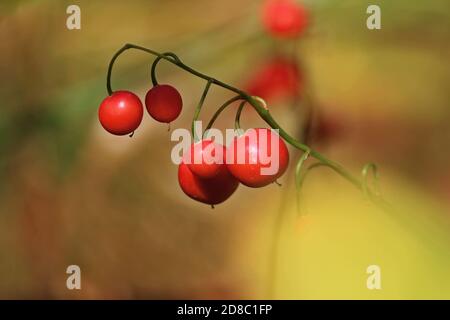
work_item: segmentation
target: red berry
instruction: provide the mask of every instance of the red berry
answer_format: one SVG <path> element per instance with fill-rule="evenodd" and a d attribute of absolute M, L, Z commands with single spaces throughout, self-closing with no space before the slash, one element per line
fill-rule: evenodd
<path fill-rule="evenodd" d="M 263 8 L 262 17 L 264 26 L 269 33 L 275 37 L 288 38 L 293 38 L 299 36 L 305 29 L 308 23 L 308 14 L 306 10 L 303 6 L 296 3 L 292 0 L 267 0 Z"/>
<path fill-rule="evenodd" d="M 218 204 L 228 199 L 235 191 L 238 187 L 239 183 L 228 171 L 226 166 L 221 166 L 219 171 L 215 177 L 207 179 L 204 179 L 192 173 L 188 166 L 182 162 L 180 163 L 178 171 L 178 180 L 183 192 L 191 198 L 200 202 L 212 205 Z"/>
<path fill-rule="evenodd" d="M 226 161 L 228 169 L 233 176 L 246 186 L 255 188 L 265 186 L 275 181 L 286 171 L 289 161 L 289 153 L 285 143 L 276 133 L 269 129 L 265 128 L 259 128 L 257 129 L 249 130 L 244 134 L 234 139 L 227 150 Z M 272 139 L 278 142 L 278 151 L 275 150 L 275 145 L 272 145 Z M 267 173 L 268 168 L 272 166 L 274 168 Z"/>
<path fill-rule="evenodd" d="M 156 85 L 148 91 L 145 98 L 145 102 L 147 110 L 151 117 L 160 122 L 169 123 L 173 121 L 178 117 L 181 112 L 182 106 L 182 100 L 181 96 L 177 90 L 173 87 L 169 85 Z"/>
<path fill-rule="evenodd" d="M 294 97 L 300 93 L 302 88 L 302 79 L 300 71 L 296 63 L 288 59 L 281 57 L 276 57 L 267 61 L 266 63 L 256 70 L 245 86 L 245 91 L 252 95 L 261 97 L 268 102 L 273 102 L 279 99 Z"/>
<path fill-rule="evenodd" d="M 102 102 L 99 108 L 98 114 L 100 122 L 104 129 L 112 134 L 119 135 L 124 135 L 129 134 L 135 131 L 141 123 L 143 115 L 143 107 L 139 98 L 131 92 L 127 91 L 117 91 L 105 98 Z"/>
<path fill-rule="evenodd" d="M 225 156 L 226 150 L 225 146 L 215 143 L 211 140 L 203 140 L 192 144 L 190 148 L 187 153 L 183 157 L 183 161 L 195 175 L 205 179 L 214 177 L 218 174 L 222 166 L 225 166 L 225 162 L 224 158 Z"/>

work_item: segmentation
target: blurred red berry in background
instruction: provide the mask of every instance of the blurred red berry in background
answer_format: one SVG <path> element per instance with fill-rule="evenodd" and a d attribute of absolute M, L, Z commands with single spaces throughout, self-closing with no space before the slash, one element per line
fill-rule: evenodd
<path fill-rule="evenodd" d="M 105 130 L 114 135 L 126 135 L 135 131 L 139 126 L 143 117 L 143 106 L 138 96 L 131 92 L 127 91 L 116 91 L 104 99 L 100 105 L 98 112 L 99 121 Z"/>
<path fill-rule="evenodd" d="M 284 38 L 293 38 L 297 37 L 303 33 L 308 23 L 308 13 L 304 6 L 297 3 L 293 0 L 267 0 L 263 7 L 262 14 L 262 21 L 264 26 L 268 33 L 275 37 Z"/>
<path fill-rule="evenodd" d="M 269 60 L 256 70 L 244 85 L 244 90 L 254 96 L 258 96 L 271 103 L 280 100 L 297 96 L 301 91 L 303 83 L 300 70 L 295 62 L 283 57 L 276 57 Z"/>
<path fill-rule="evenodd" d="M 328 114 L 318 113 L 313 121 L 311 128 L 310 137 L 313 143 L 316 144 L 326 145 L 330 143 L 339 139 L 343 138 L 346 132 L 344 121 L 344 117 L 339 114 Z"/>

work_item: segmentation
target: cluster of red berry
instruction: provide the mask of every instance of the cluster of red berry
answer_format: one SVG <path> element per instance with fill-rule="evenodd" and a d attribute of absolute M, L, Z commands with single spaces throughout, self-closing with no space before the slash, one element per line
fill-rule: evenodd
<path fill-rule="evenodd" d="M 257 128 L 235 137 L 230 145 L 226 147 L 209 139 L 202 140 L 191 145 L 190 150 L 183 156 L 183 160 L 179 166 L 178 177 L 181 188 L 189 197 L 201 202 L 213 205 L 223 202 L 232 195 L 240 183 L 253 188 L 263 187 L 274 182 L 283 175 L 287 168 L 289 161 L 289 153 L 285 142 L 272 130 L 265 128 Z M 265 173 L 264 169 L 271 165 L 264 160 L 265 157 L 272 159 L 277 159 L 277 166 L 273 173 Z M 278 148 L 272 148 L 272 141 L 278 142 Z M 245 160 L 239 162 L 240 157 Z M 254 133 L 254 138 L 249 136 Z"/>

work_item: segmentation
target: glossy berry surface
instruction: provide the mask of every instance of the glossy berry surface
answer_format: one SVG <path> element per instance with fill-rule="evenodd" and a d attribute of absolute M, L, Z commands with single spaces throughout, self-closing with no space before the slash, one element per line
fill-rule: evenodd
<path fill-rule="evenodd" d="M 226 200 L 235 192 L 238 187 L 239 183 L 228 171 L 226 166 L 222 166 L 214 178 L 204 179 L 194 174 L 187 165 L 182 162 L 179 166 L 178 171 L 178 179 L 180 187 L 186 195 L 195 200 L 206 204 L 213 205 L 219 204 Z"/>
<path fill-rule="evenodd" d="M 226 148 L 222 145 L 216 143 L 211 140 L 207 139 L 192 144 L 190 148 L 183 157 L 183 162 L 188 165 L 189 169 L 196 175 L 202 178 L 211 178 L 217 175 L 223 166 L 225 166 L 225 158 Z"/>
<path fill-rule="evenodd" d="M 308 13 L 304 7 L 293 0 L 267 0 L 263 7 L 262 18 L 263 24 L 268 33 L 275 37 L 286 38 L 293 38 L 297 37 L 303 33 L 308 23 Z"/>
<path fill-rule="evenodd" d="M 126 135 L 135 131 L 141 123 L 143 116 L 143 106 L 139 98 L 131 92 L 127 91 L 117 91 L 104 99 L 100 105 L 98 112 L 99 120 L 104 129 L 112 134 L 119 135 Z"/>
<path fill-rule="evenodd" d="M 146 108 L 151 117 L 160 122 L 169 123 L 173 121 L 178 117 L 181 112 L 182 108 L 182 99 L 180 93 L 173 87 L 169 85 L 156 85 L 147 92 L 145 99 Z"/>
<path fill-rule="evenodd" d="M 226 160 L 227 166 L 231 174 L 243 184 L 249 187 L 262 187 L 274 182 L 283 175 L 287 168 L 289 163 L 289 153 L 285 142 L 274 132 L 269 129 L 263 128 L 249 130 L 244 134 L 235 138 L 227 149 Z M 278 143 L 278 150 L 276 150 L 275 144 L 272 143 L 272 139 Z M 273 165 L 273 170 L 264 172 L 263 167 L 266 170 Z"/>

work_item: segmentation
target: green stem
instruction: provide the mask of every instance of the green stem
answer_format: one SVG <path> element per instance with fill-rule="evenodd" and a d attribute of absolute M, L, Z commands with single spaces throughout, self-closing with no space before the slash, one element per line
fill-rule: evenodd
<path fill-rule="evenodd" d="M 296 140 L 280 127 L 277 122 L 273 118 L 260 100 L 260 98 L 250 96 L 250 95 L 243 91 L 216 79 L 208 76 L 186 65 L 179 59 L 177 59 L 144 47 L 132 44 L 126 44 L 115 53 L 110 62 L 107 75 L 107 90 L 110 96 L 113 92 L 111 86 L 111 78 L 113 66 L 117 58 L 125 51 L 129 49 L 134 49 L 146 52 L 167 61 L 192 74 L 200 78 L 207 80 L 209 84 L 213 84 L 229 90 L 235 93 L 250 104 L 271 128 L 278 129 L 281 137 L 294 147 L 304 152 L 309 152 L 312 157 L 327 165 L 351 183 L 355 185 L 357 188 L 362 189 L 362 185 L 361 181 L 354 177 L 339 164 L 327 158 L 319 152 L 312 150 L 306 145 Z"/>
<path fill-rule="evenodd" d="M 300 194 L 303 181 L 302 169 L 305 162 L 308 158 L 310 154 L 310 152 L 304 152 L 300 158 L 296 166 L 295 173 L 295 182 L 297 194 L 296 198 L 297 206 L 297 211 L 300 212 Z"/>
<path fill-rule="evenodd" d="M 205 133 L 210 129 L 211 129 L 216 120 L 221 113 L 230 105 L 234 102 L 242 99 L 243 98 L 239 95 L 228 100 L 216 111 L 205 129 Z"/>
<path fill-rule="evenodd" d="M 151 67 L 151 78 L 153 86 L 159 85 L 156 77 L 156 67 L 159 62 L 159 61 L 163 58 L 158 56 L 154 61 Z M 178 57 L 178 56 L 171 52 L 167 52 L 162 54 L 165 56 L 170 57 L 174 59 L 174 61 L 180 62 L 180 60 Z"/>
<path fill-rule="evenodd" d="M 236 131 L 240 131 L 241 130 L 240 121 L 241 114 L 244 107 L 246 103 L 246 101 L 243 101 L 240 105 L 237 111 L 235 119 L 235 129 Z"/>

